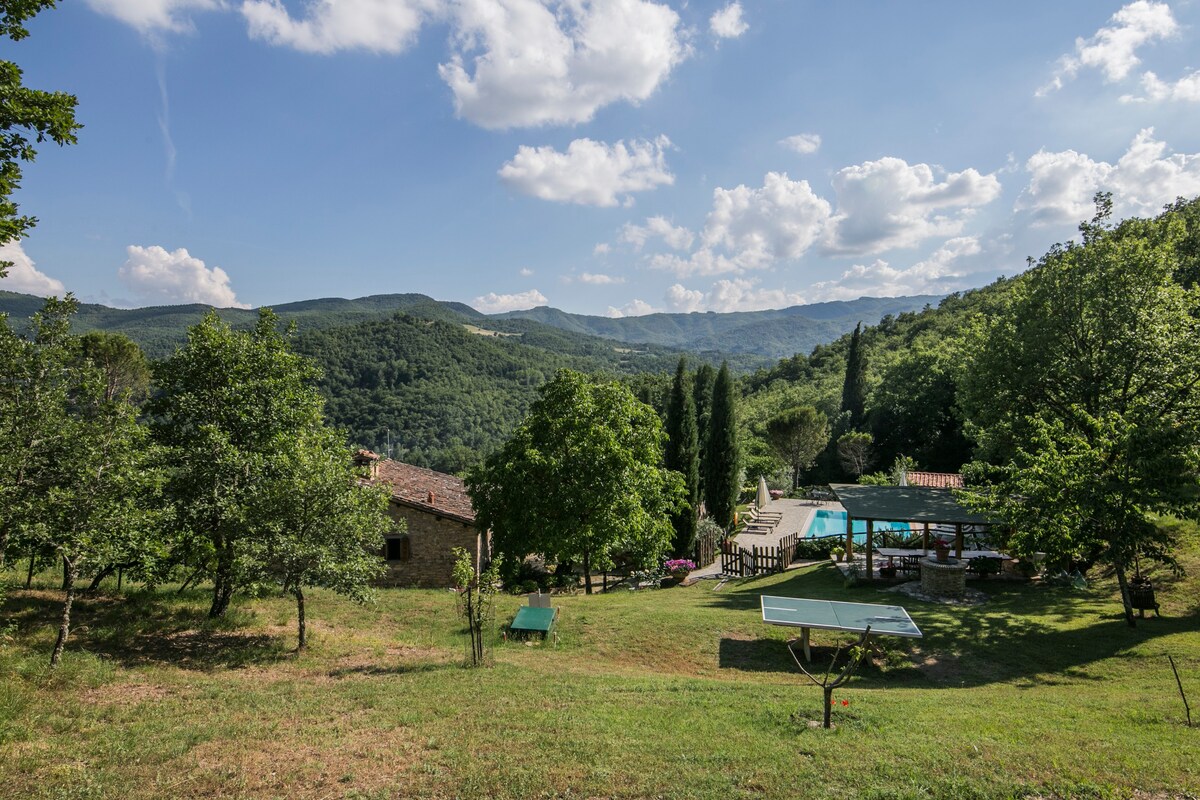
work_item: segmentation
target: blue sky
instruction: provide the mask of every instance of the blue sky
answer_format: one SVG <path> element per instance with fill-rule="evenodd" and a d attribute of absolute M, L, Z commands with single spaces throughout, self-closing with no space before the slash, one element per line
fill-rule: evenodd
<path fill-rule="evenodd" d="M 983 285 L 1073 235 L 1098 189 L 1113 191 L 1118 216 L 1149 215 L 1177 196 L 1200 195 L 1200 5 L 1194 2 L 829 3 L 788 0 L 317 0 L 83 0 L 41 14 L 25 41 L 4 46 L 31 86 L 77 94 L 83 131 L 73 148 L 43 147 L 16 199 L 41 222 L 24 242 L 0 250 L 15 266 L 0 288 L 44 294 L 72 291 L 85 300 L 125 306 L 189 302 L 259 306 L 318 297 L 418 292 L 492 311 L 544 305 L 590 314 L 759 309 L 867 295 L 938 293 Z"/>

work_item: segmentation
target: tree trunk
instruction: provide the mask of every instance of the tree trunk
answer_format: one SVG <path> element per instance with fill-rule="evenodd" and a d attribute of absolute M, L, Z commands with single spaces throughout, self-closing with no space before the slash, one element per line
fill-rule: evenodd
<path fill-rule="evenodd" d="M 1114 561 L 1114 566 L 1121 594 L 1126 620 L 1130 627 L 1136 627 L 1136 623 L 1133 611 L 1127 580 L 1125 573 L 1123 562 L 1119 559 Z"/>
<path fill-rule="evenodd" d="M 30 562 L 28 568 L 27 577 L 24 588 L 27 590 L 31 588 L 32 579 L 34 575 L 37 558 L 37 554 L 35 552 L 30 558 Z"/>
<path fill-rule="evenodd" d="M 5 528 L 0 529 L 0 570 L 3 570 L 6 562 L 6 550 L 9 537 L 9 532 L 6 526 Z"/>
<path fill-rule="evenodd" d="M 831 714 L 833 701 L 832 697 L 833 691 L 833 687 L 828 685 L 823 687 L 824 701 L 824 706 L 823 727 L 827 729 L 831 729 Z"/>
<path fill-rule="evenodd" d="M 93 579 L 87 589 L 88 592 L 95 592 L 99 587 L 103 580 L 110 576 L 117 569 L 117 565 L 109 565 L 100 570 Z"/>
<path fill-rule="evenodd" d="M 294 595 L 297 602 L 298 624 L 298 643 L 297 652 L 305 650 L 307 643 L 306 634 L 305 601 L 301 585 L 297 585 L 294 591 Z"/>
<path fill-rule="evenodd" d="M 585 579 L 585 595 L 592 595 L 590 553 L 586 548 L 583 555 L 583 568 Z"/>
<path fill-rule="evenodd" d="M 70 615 L 74 598 L 75 580 L 77 573 L 76 565 L 64 556 L 65 591 L 66 591 L 58 636 L 52 654 L 50 664 L 51 668 L 56 668 L 60 661 L 70 629 Z"/>
<path fill-rule="evenodd" d="M 214 590 L 213 599 L 208 616 L 211 619 L 223 617 L 227 611 L 233 592 L 232 576 L 233 566 L 233 558 L 232 547 L 227 543 L 223 543 L 218 552 L 218 558 L 216 570 L 214 577 Z"/>

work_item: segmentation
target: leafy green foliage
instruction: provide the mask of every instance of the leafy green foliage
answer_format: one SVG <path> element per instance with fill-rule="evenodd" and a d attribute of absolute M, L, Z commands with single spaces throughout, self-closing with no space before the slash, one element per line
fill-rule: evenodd
<path fill-rule="evenodd" d="M 581 564 L 590 593 L 592 571 L 610 566 L 619 555 L 640 566 L 658 561 L 671 543 L 673 532 L 669 518 L 685 498 L 682 477 L 662 466 L 666 437 L 655 411 L 636 400 L 627 388 L 616 382 L 598 380 L 564 369 L 540 389 L 528 415 L 509 441 L 466 479 L 481 529 L 491 529 L 495 549 L 516 562 L 535 552 L 554 562 Z"/>
<path fill-rule="evenodd" d="M 1171 559 L 1169 541 L 1159 534 L 1153 516 L 1164 513 L 1190 513 L 1197 508 L 1200 377 L 1200 291 L 1176 283 L 1183 225 L 1169 214 L 1158 220 L 1128 220 L 1113 230 L 1104 225 L 1108 205 L 1101 195 L 1097 220 L 1082 227 L 1084 241 L 1055 247 L 1012 286 L 1007 312 L 980 326 L 967 374 L 964 403 L 981 444 L 977 475 L 991 482 L 975 496 L 976 502 L 1013 526 L 1012 549 L 1024 555 L 1042 549 L 1055 561 L 1104 562 L 1113 565 L 1124 590 L 1126 568 L 1139 558 Z M 1126 598 L 1126 615 L 1132 625 L 1132 612 Z"/>
<path fill-rule="evenodd" d="M 383 547 L 383 533 L 398 529 L 387 513 L 388 495 L 386 488 L 363 485 L 355 469 L 350 453 L 338 432 L 324 428 L 303 430 L 297 435 L 283 432 L 277 440 L 267 477 L 254 500 L 253 518 L 262 520 L 262 534 L 249 540 L 245 560 L 256 579 L 269 582 L 297 599 L 299 651 L 306 647 L 305 587 L 323 587 L 364 604 L 371 597 L 371 582 L 385 571 L 379 554 Z"/>
<path fill-rule="evenodd" d="M 11 198 L 20 185 L 22 175 L 21 162 L 33 162 L 37 153 L 35 145 L 50 140 L 62 146 L 76 142 L 75 132 L 81 127 L 75 120 L 76 97 L 60 92 L 50 92 L 31 89 L 23 85 L 23 72 L 14 62 L 0 59 L 0 244 L 20 239 L 36 222 L 36 218 L 20 215 L 18 206 Z M 0 35 L 16 42 L 29 35 L 25 23 L 41 11 L 54 6 L 54 0 L 0 0 Z M 6 274 L 7 263 L 0 262 L 0 278 Z"/>
<path fill-rule="evenodd" d="M 848 432 L 839 437 L 836 444 L 838 456 L 843 470 L 856 477 L 860 476 L 870 467 L 874 460 L 873 447 L 873 438 L 869 433 L 855 432 Z"/>
<path fill-rule="evenodd" d="M 787 410 L 769 420 L 766 425 L 768 441 L 781 460 L 788 464 L 792 472 L 792 489 L 799 488 L 801 474 L 810 467 L 815 459 L 825 448 L 829 441 L 829 425 L 826 416 L 811 406 L 802 406 Z"/>
<path fill-rule="evenodd" d="M 693 385 L 686 371 L 686 361 L 680 358 L 671 391 L 667 416 L 667 431 L 668 439 L 665 462 L 666 467 L 677 472 L 684 478 L 685 503 L 672 518 L 675 535 L 671 549 L 675 556 L 682 557 L 691 553 L 696 539 L 699 504 L 699 445 L 695 406 L 692 389 Z"/>
<path fill-rule="evenodd" d="M 171 451 L 168 493 L 181 511 L 175 529 L 177 555 L 185 565 L 211 573 L 215 584 L 211 616 L 223 616 L 234 590 L 251 579 L 243 561 L 250 538 L 264 534 L 262 521 L 254 516 L 256 494 L 270 475 L 282 439 L 298 437 L 321 424 L 321 399 L 313 385 L 319 372 L 309 360 L 292 351 L 289 338 L 278 331 L 276 316 L 264 309 L 252 332 L 234 332 L 212 312 L 189 331 L 188 344 L 155 370 L 159 393 L 150 405 L 156 439 Z"/>
<path fill-rule="evenodd" d="M 82 336 L 79 341 L 81 357 L 90 361 L 101 373 L 105 383 L 105 400 L 124 398 L 136 404 L 143 403 L 148 396 L 151 374 L 149 363 L 139 346 L 129 338 L 121 334 L 93 331 Z"/>
<path fill-rule="evenodd" d="M 846 367 L 841 400 L 841 412 L 847 415 L 848 429 L 854 431 L 859 430 L 865 421 L 866 388 L 866 373 L 867 361 L 861 338 L 862 326 L 859 322 L 851 336 L 846 361 Z"/>
<path fill-rule="evenodd" d="M 492 621 L 493 603 L 499 587 L 501 558 L 497 557 L 482 571 L 478 570 L 470 552 L 463 548 L 457 547 L 452 549 L 455 559 L 453 577 L 460 615 L 466 620 L 470 640 L 470 665 L 476 667 L 486 664 L 486 635 Z"/>
<path fill-rule="evenodd" d="M 737 405 L 734 383 L 727 364 L 723 363 L 715 379 L 703 461 L 705 502 L 708 513 L 723 528 L 728 530 L 732 524 L 741 482 L 741 466 L 738 436 Z"/>

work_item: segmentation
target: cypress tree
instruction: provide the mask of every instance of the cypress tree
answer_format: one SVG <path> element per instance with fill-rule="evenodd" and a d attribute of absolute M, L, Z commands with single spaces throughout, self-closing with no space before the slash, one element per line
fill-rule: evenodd
<path fill-rule="evenodd" d="M 847 356 L 846 369 L 841 402 L 841 411 L 848 414 L 848 430 L 853 431 L 861 430 L 865 422 L 866 368 L 866 358 L 862 348 L 861 335 L 862 324 L 860 321 L 852 335 Z"/>
<path fill-rule="evenodd" d="M 709 426 L 711 413 L 713 390 L 716 373 L 710 364 L 702 364 L 698 369 L 694 377 L 693 393 L 697 424 L 699 450 L 701 462 L 700 467 L 700 492 L 703 497 L 705 478 L 704 458 L 706 458 Z"/>
<path fill-rule="evenodd" d="M 687 557 L 694 546 L 699 500 L 699 450 L 696 411 L 692 388 L 687 378 L 686 360 L 681 358 L 678 365 L 668 404 L 667 415 L 667 426 L 668 440 L 666 458 L 666 467 L 680 473 L 684 478 L 686 504 L 672 519 L 675 535 L 672 545 L 673 554 L 677 557 Z"/>
<path fill-rule="evenodd" d="M 717 374 L 713 389 L 711 412 L 704 462 L 704 496 L 709 515 L 722 527 L 728 529 L 732 524 L 739 492 L 740 465 L 737 439 L 735 397 L 733 383 L 727 364 L 723 363 Z"/>

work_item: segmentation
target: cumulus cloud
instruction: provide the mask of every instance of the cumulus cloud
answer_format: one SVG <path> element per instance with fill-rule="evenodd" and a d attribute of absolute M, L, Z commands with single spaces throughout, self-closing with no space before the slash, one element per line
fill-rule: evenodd
<path fill-rule="evenodd" d="M 519 271 L 519 275 L 522 277 L 531 277 L 536 273 L 530 268 L 521 268 Z"/>
<path fill-rule="evenodd" d="M 982 247 L 976 237 L 957 237 L 947 241 L 926 259 L 903 269 L 893 267 L 886 261 L 878 259 L 868 265 L 855 265 L 844 271 L 838 279 L 816 283 L 808 291 L 811 302 L 854 299 L 865 296 L 889 297 L 924 294 L 941 294 L 965 288 L 964 279 L 968 273 L 963 263 L 982 252 Z"/>
<path fill-rule="evenodd" d="M 661 216 L 646 218 L 645 225 L 639 226 L 628 222 L 622 229 L 620 236 L 621 241 L 631 244 L 638 250 L 642 249 L 649 240 L 660 239 L 669 247 L 676 250 L 686 250 L 691 248 L 695 238 L 695 234 L 685 227 L 675 226 L 665 218 Z"/>
<path fill-rule="evenodd" d="M 306 7 L 305 16 L 300 19 L 293 18 L 281 0 L 244 0 L 240 10 L 247 23 L 250 36 L 305 52 L 326 54 L 342 50 L 358 49 L 382 53 L 400 53 L 412 44 L 423 24 L 441 12 L 446 0 L 318 0 Z"/>
<path fill-rule="evenodd" d="M 782 289 L 759 288 L 756 280 L 740 278 L 731 280 L 725 279 L 716 281 L 707 292 L 695 289 L 688 289 L 679 283 L 669 287 L 664 298 L 668 310 L 681 313 L 711 311 L 721 312 L 761 310 L 786 307 L 805 303 L 803 295 Z"/>
<path fill-rule="evenodd" d="M 500 178 L 511 187 L 522 193 L 550 201 L 609 207 L 618 205 L 618 195 L 624 195 L 626 204 L 630 203 L 629 193 L 648 190 L 673 183 L 674 179 L 666 164 L 665 151 L 671 144 L 667 137 L 661 136 L 653 141 L 635 140 L 626 145 L 623 140 L 611 145 L 586 138 L 573 140 L 563 154 L 551 147 L 520 147 L 517 154 L 498 171 Z"/>
<path fill-rule="evenodd" d="M 1143 46 L 1156 40 L 1166 39 L 1178 34 L 1179 27 L 1167 4 L 1150 0 L 1136 0 L 1117 11 L 1105 26 L 1088 39 L 1076 38 L 1074 53 L 1064 55 L 1058 60 L 1054 74 L 1050 81 L 1036 92 L 1040 97 L 1059 89 L 1085 67 L 1102 71 L 1106 82 L 1122 81 L 1140 61 L 1135 51 Z"/>
<path fill-rule="evenodd" d="M 46 275 L 37 269 L 35 263 L 25 252 L 19 241 L 11 241 L 0 245 L 0 262 L 8 262 L 12 265 L 7 267 L 7 275 L 0 279 L 0 290 L 44 296 L 61 295 L 65 293 L 65 287 L 62 282 Z"/>
<path fill-rule="evenodd" d="M 619 308 L 611 306 L 607 308 L 606 316 L 612 318 L 620 318 L 632 316 L 641 316 L 657 312 L 657 310 L 649 304 L 639 299 L 634 299 L 629 303 Z"/>
<path fill-rule="evenodd" d="M 1120 98 L 1122 102 L 1172 101 L 1177 102 L 1200 102 L 1200 69 L 1174 82 L 1167 82 L 1160 79 L 1153 71 L 1148 71 L 1143 74 L 1141 81 L 1145 96 L 1124 95 Z"/>
<path fill-rule="evenodd" d="M 595 245 L 593 249 L 593 255 L 598 256 L 604 256 L 611 252 L 611 244 L 601 242 Z"/>
<path fill-rule="evenodd" d="M 893 248 L 912 247 L 929 237 L 957 235 L 976 207 L 989 203 L 999 195 L 1002 186 L 994 174 L 983 175 L 971 168 L 937 177 L 933 168 L 925 164 L 910 165 L 901 159 L 887 157 L 842 169 L 834 176 L 833 185 L 838 199 L 838 212 L 831 220 L 825 245 L 828 252 L 860 254 L 878 253 Z"/>
<path fill-rule="evenodd" d="M 618 276 L 611 276 L 606 274 L 583 272 L 578 277 L 579 282 L 591 285 L 608 285 L 621 284 L 625 283 L 625 278 Z"/>
<path fill-rule="evenodd" d="M 710 31 L 719 38 L 736 38 L 741 36 L 749 27 L 742 17 L 743 10 L 740 2 L 733 2 L 723 8 L 713 13 L 710 19 Z"/>
<path fill-rule="evenodd" d="M 779 144 L 795 152 L 802 154 L 811 154 L 816 152 L 819 148 L 821 144 L 821 137 L 817 134 L 803 133 L 784 138 L 779 141 Z"/>
<path fill-rule="evenodd" d="M 490 293 L 474 298 L 471 304 L 474 308 L 483 313 L 488 314 L 527 309 L 548 304 L 548 299 L 539 291 L 535 289 L 521 293 L 507 294 Z"/>
<path fill-rule="evenodd" d="M 248 304 L 238 302 L 226 272 L 219 267 L 208 268 L 203 261 L 192 256 L 183 247 L 171 252 L 158 245 L 146 247 L 132 245 L 127 248 L 127 260 L 118 272 L 118 278 L 143 300 L 166 304 L 199 303 L 221 308 L 250 308 Z"/>
<path fill-rule="evenodd" d="M 193 27 L 187 12 L 194 11 L 208 11 L 222 8 L 221 0 L 86 0 L 88 6 L 98 13 L 115 18 L 144 34 L 151 34 L 165 32 L 183 32 L 189 30 Z"/>
<path fill-rule="evenodd" d="M 620 100 L 636 104 L 647 99 L 689 53 L 678 15 L 668 5 L 642 0 L 463 0 L 454 6 L 454 52 L 449 61 L 439 66 L 440 75 L 452 91 L 457 114 L 483 128 L 498 129 L 549 124 L 574 124 L 589 121 L 600 108 Z"/>
<path fill-rule="evenodd" d="M 1112 191 L 1115 207 L 1121 215 L 1153 213 L 1179 196 L 1191 196 L 1200 193 L 1200 154 L 1170 154 L 1166 144 L 1153 138 L 1153 128 L 1145 128 L 1136 135 L 1129 148 L 1114 165 L 1071 150 L 1056 152 L 1039 151 L 1027 161 L 1026 168 L 1031 174 L 1030 182 L 1017 201 L 1015 208 L 1031 212 L 1035 224 L 1048 225 L 1078 222 L 1091 217 L 1093 210 L 1092 197 L 1098 191 Z"/>

